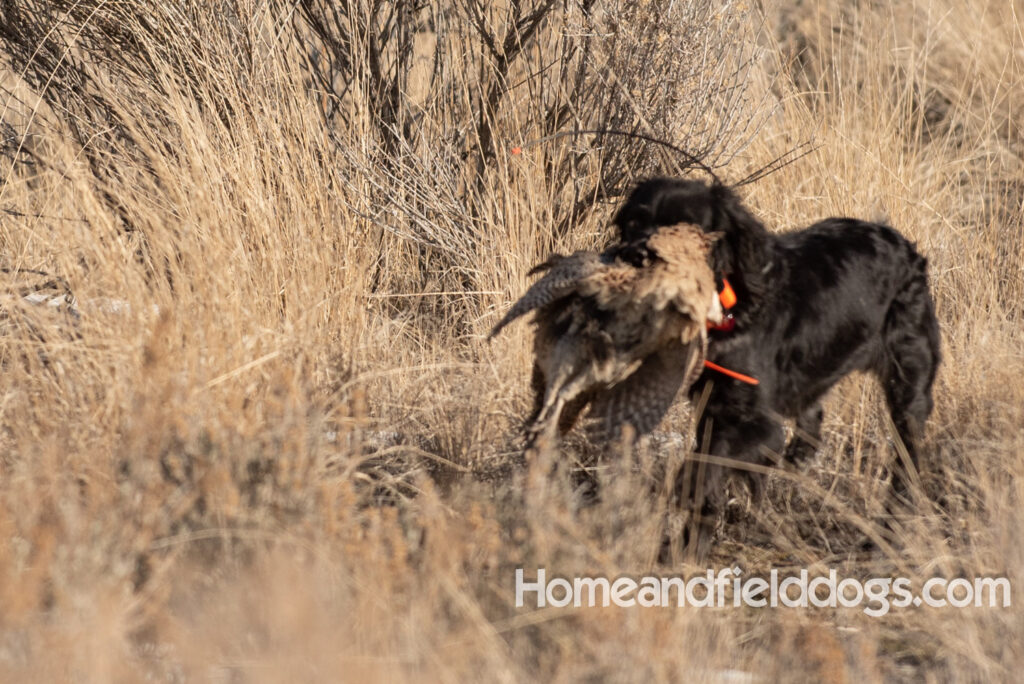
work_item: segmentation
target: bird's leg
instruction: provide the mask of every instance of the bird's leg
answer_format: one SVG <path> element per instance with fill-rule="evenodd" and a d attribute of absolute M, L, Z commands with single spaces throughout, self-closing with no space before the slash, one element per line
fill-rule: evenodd
<path fill-rule="evenodd" d="M 527 451 L 533 450 L 539 447 L 546 449 L 553 447 L 560 415 L 567 400 L 565 396 L 564 389 L 569 382 L 572 374 L 572 370 L 558 372 L 548 383 L 543 393 L 543 399 L 539 405 L 527 434 Z"/>
<path fill-rule="evenodd" d="M 541 411 L 528 432 L 527 445 L 528 449 L 538 448 L 549 449 L 555 446 L 558 418 L 564 405 L 564 400 L 557 395 L 553 401 L 546 401 Z"/>

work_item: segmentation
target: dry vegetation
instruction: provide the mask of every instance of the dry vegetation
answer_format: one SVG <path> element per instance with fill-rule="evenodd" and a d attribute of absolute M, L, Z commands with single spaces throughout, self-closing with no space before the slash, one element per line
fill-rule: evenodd
<path fill-rule="evenodd" d="M 647 478 L 657 462 L 686 455 L 678 438 L 604 467 L 601 503 L 576 511 L 567 478 L 519 468 L 521 420 L 527 410 L 529 331 L 521 324 L 489 347 L 483 336 L 526 283 L 525 272 L 548 252 L 600 245 L 618 196 L 644 173 L 685 173 L 685 161 L 656 145 L 611 136 L 545 136 L 598 126 L 640 132 L 681 144 L 736 181 L 807 141 L 813 152 L 742 190 L 752 209 L 779 231 L 834 214 L 888 219 L 929 256 L 945 346 L 917 504 L 891 548 L 861 549 L 882 514 L 885 466 L 894 455 L 874 383 L 851 377 L 829 399 L 825 447 L 804 477 L 772 479 L 767 504 L 724 529 L 710 564 L 755 573 L 806 567 L 858 577 L 1006 575 L 1023 588 L 1024 373 L 1024 2 L 786 0 L 751 9 L 732 2 L 354 2 L 250 0 L 121 3 L 14 0 L 0 3 L 0 458 L 0 681 L 303 681 L 349 679 L 667 681 L 1009 680 L 1024 664 L 1024 617 L 1019 609 L 906 609 L 875 620 L 856 610 L 514 609 L 513 569 L 542 567 L 565 576 L 697 570 L 653 566 L 664 511 Z M 22 298 L 42 282 L 60 305 L 66 288 L 75 304 L 51 306 Z M 682 405 L 664 429 L 685 432 L 687 409 Z"/>

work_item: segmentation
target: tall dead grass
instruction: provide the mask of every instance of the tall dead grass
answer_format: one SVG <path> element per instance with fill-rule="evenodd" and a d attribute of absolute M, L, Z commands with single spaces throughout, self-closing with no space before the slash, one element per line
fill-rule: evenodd
<path fill-rule="evenodd" d="M 602 502 L 576 511 L 566 480 L 518 468 L 518 428 L 527 406 L 528 330 L 522 326 L 491 347 L 481 337 L 544 253 L 601 243 L 617 195 L 642 173 L 682 173 L 682 162 L 657 148 L 607 136 L 541 138 L 574 129 L 606 126 L 655 134 L 694 150 L 737 180 L 809 139 L 814 152 L 742 190 L 750 207 L 778 231 L 838 213 L 885 219 L 916 241 L 928 257 L 943 330 L 943 354 L 918 503 L 892 550 L 861 552 L 865 534 L 877 536 L 886 465 L 894 454 L 873 382 L 851 377 L 829 398 L 825 445 L 806 477 L 772 480 L 767 504 L 725 529 L 711 562 L 758 571 L 835 567 L 848 576 L 1005 575 L 1021 586 L 1024 463 L 1022 162 L 1024 45 L 1021 2 L 779 2 L 754 11 L 733 3 L 353 3 L 345 15 L 316 0 L 295 4 L 251 1 L 208 4 L 5 3 L 0 10 L 3 101 L 0 109 L 0 256 L 5 272 L 0 369 L 0 678 L 6 681 L 439 679 L 754 680 L 1009 680 L 1022 661 L 1020 610 L 905 610 L 875 620 L 856 610 L 514 609 L 513 569 L 542 567 L 562 575 L 642 573 L 654 567 L 664 511 L 649 486 L 658 461 L 685 458 L 685 444 L 673 439 L 602 470 Z M 76 309 L 25 302 L 19 289 L 28 268 L 62 277 Z M 665 429 L 685 433 L 686 406 L 678 407 Z"/>

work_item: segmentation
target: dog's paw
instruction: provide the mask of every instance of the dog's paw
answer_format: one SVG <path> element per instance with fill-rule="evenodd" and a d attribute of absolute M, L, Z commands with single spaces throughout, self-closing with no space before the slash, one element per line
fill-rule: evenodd
<path fill-rule="evenodd" d="M 745 477 L 731 477 L 727 479 L 721 522 L 726 525 L 739 523 L 747 520 L 751 517 L 757 495 L 750 479 Z"/>
<path fill-rule="evenodd" d="M 807 468 L 813 460 L 817 452 L 816 447 L 798 438 L 794 437 L 787 446 L 784 453 L 784 460 L 794 466 L 796 469 L 803 470 Z"/>

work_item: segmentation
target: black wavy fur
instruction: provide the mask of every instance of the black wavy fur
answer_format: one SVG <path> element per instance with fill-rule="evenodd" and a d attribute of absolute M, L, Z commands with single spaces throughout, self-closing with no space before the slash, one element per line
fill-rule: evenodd
<path fill-rule="evenodd" d="M 756 387 L 707 369 L 692 389 L 694 404 L 708 382 L 713 383 L 698 429 L 698 451 L 759 464 L 772 463 L 772 454 L 780 454 L 789 462 L 800 463 L 815 453 L 823 416 L 820 399 L 840 379 L 854 370 L 872 371 L 882 382 L 892 419 L 916 467 L 922 428 L 933 407 L 931 392 L 940 357 L 939 329 L 928 284 L 926 261 L 909 241 L 889 226 L 848 218 L 828 218 L 805 229 L 781 234 L 770 234 L 729 187 L 692 180 L 656 178 L 640 183 L 614 218 L 623 243 L 635 243 L 657 227 L 686 221 L 725 235 L 715 245 L 711 258 L 716 275 L 727 277 L 737 294 L 734 331 L 712 331 L 708 360 L 760 380 Z M 724 469 L 708 465 L 703 488 L 707 515 L 721 510 Z M 798 430 L 787 448 L 779 416 L 795 419 Z M 894 488 L 900 493 L 905 487 L 905 471 L 894 469 Z M 752 478 L 756 490 L 761 478 Z"/>

